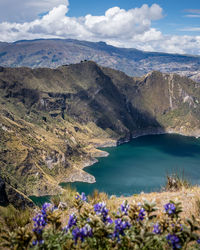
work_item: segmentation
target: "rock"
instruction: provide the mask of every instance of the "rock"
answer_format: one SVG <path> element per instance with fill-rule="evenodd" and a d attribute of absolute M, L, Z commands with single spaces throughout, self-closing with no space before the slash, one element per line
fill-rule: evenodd
<path fill-rule="evenodd" d="M 8 201 L 8 203 L 13 205 L 16 208 L 25 209 L 27 207 L 34 207 L 35 205 L 32 200 L 30 200 L 27 196 L 10 186 L 11 185 L 6 184 L 6 186 L 5 190 L 7 195 Z"/>
<path fill-rule="evenodd" d="M 58 209 L 63 210 L 65 210 L 67 207 L 67 203 L 61 202 L 60 202 L 58 206 Z"/>
<path fill-rule="evenodd" d="M 21 193 L 7 183 L 0 177 L 0 206 L 6 206 L 10 204 L 11 204 L 16 208 L 24 209 L 26 207 L 33 207 L 35 206 L 33 202 L 25 195 Z"/>
<path fill-rule="evenodd" d="M 8 203 L 8 199 L 5 188 L 6 188 L 5 183 L 1 177 L 0 178 L 0 205 L 3 206 L 8 205 L 9 201 Z"/>

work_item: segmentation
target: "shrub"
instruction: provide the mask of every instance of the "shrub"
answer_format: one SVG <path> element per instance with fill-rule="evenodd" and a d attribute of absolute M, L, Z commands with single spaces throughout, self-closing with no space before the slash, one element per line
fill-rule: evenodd
<path fill-rule="evenodd" d="M 178 173 L 169 174 L 171 175 L 168 174 L 167 176 L 167 180 L 165 188 L 166 191 L 177 191 L 183 188 L 187 188 L 191 187 L 191 185 L 188 179 L 184 176 L 184 172 L 180 173 L 176 172 Z"/>
<path fill-rule="evenodd" d="M 86 201 L 88 200 L 84 193 L 74 195 L 74 206 L 71 213 L 68 218 L 67 222 L 63 225 L 61 219 L 63 211 L 53 204 L 45 203 L 40 211 L 33 218 L 34 223 L 31 231 L 26 228 L 18 227 L 13 233 L 9 232 L 2 234 L 1 238 L 4 246 L 8 246 L 12 249 L 105 249 L 198 249 L 200 242 L 200 236 L 198 233 L 200 229 L 199 224 L 193 216 L 191 219 L 182 220 L 180 216 L 182 211 L 181 204 L 170 201 L 164 205 L 162 215 L 158 217 L 157 209 L 155 204 L 146 202 L 142 204 L 129 203 L 125 200 L 115 212 L 108 209 L 106 202 L 100 200 L 96 204 Z"/>

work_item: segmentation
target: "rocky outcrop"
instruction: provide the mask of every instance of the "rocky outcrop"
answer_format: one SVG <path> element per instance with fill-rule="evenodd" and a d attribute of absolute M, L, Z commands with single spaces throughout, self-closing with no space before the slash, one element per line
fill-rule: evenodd
<path fill-rule="evenodd" d="M 6 187 L 5 183 L 1 177 L 0 178 L 0 206 L 4 206 L 8 204 L 9 203 L 8 198 L 6 192 Z"/>
<path fill-rule="evenodd" d="M 33 202 L 26 196 L 25 195 L 14 188 L 12 187 L 7 183 L 0 177 L 0 206 L 6 206 L 10 204 L 12 204 L 15 208 L 19 208 L 23 209 L 27 207 L 33 207 L 35 206 Z"/>
<path fill-rule="evenodd" d="M 7 184 L 6 185 L 6 194 L 8 199 L 8 203 L 13 205 L 16 208 L 25 209 L 23 208 L 30 207 L 34 207 L 35 205 L 32 200 L 30 200 L 27 196 L 20 192 L 16 189 Z"/>

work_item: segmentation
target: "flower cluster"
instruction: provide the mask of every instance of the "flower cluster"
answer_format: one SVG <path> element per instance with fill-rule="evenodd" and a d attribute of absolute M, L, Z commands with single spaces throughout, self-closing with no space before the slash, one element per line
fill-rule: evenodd
<path fill-rule="evenodd" d="M 37 241 L 39 240 L 34 240 L 32 243 L 33 246 L 40 245 L 44 244 L 44 240 L 41 240 Z"/>
<path fill-rule="evenodd" d="M 35 240 L 32 242 L 33 246 L 38 244 L 40 245 L 44 243 L 44 241 L 42 239 L 42 234 L 43 230 L 47 224 L 48 220 L 47 219 L 47 212 L 51 205 L 50 203 L 44 203 L 42 207 L 41 212 L 36 215 L 33 219 L 34 223 L 33 232 L 35 233 L 37 240 Z"/>
<path fill-rule="evenodd" d="M 78 200 L 79 200 L 79 199 L 83 201 L 87 201 L 87 197 L 83 191 L 80 196 L 78 193 L 75 198 Z"/>
<path fill-rule="evenodd" d="M 161 228 L 159 224 L 157 222 L 153 227 L 153 233 L 157 234 L 161 234 Z"/>
<path fill-rule="evenodd" d="M 131 227 L 131 225 L 128 221 L 124 221 L 121 219 L 116 219 L 115 222 L 115 226 L 113 236 L 118 239 L 119 242 L 120 238 L 119 236 L 121 235 L 123 236 L 125 235 L 124 231 L 129 228 Z"/>
<path fill-rule="evenodd" d="M 122 203 L 120 208 L 122 213 L 126 215 L 128 215 L 128 211 L 130 206 L 129 205 L 127 202 L 128 201 L 123 201 L 123 203 Z"/>
<path fill-rule="evenodd" d="M 48 208 L 52 205 L 49 203 L 44 203 L 43 207 L 42 205 L 41 213 L 39 213 L 33 218 L 34 224 L 33 232 L 35 232 L 37 234 L 41 234 L 43 230 L 47 223 L 47 212 Z"/>
<path fill-rule="evenodd" d="M 73 213 L 72 213 L 69 218 L 67 226 L 62 229 L 65 230 L 67 233 L 68 231 L 68 230 L 74 226 L 76 226 L 77 222 L 77 218 L 75 214 Z"/>
<path fill-rule="evenodd" d="M 78 240 L 80 237 L 81 242 L 83 242 L 84 241 L 86 237 L 91 237 L 92 235 L 92 230 L 89 224 L 86 224 L 84 227 L 80 228 L 76 227 L 76 228 L 72 230 L 72 235 L 76 245 Z"/>
<path fill-rule="evenodd" d="M 166 237 L 166 238 L 168 242 L 172 247 L 174 249 L 180 249 L 181 248 L 180 241 L 179 237 L 173 234 L 168 234 Z"/>
<path fill-rule="evenodd" d="M 52 206 L 51 203 L 44 203 L 42 207 L 41 212 L 44 216 L 46 216 L 47 210 Z"/>
<path fill-rule="evenodd" d="M 145 215 L 145 209 L 143 208 L 141 208 L 139 212 L 138 218 L 138 222 L 140 219 L 142 221 L 144 219 Z"/>
<path fill-rule="evenodd" d="M 33 218 L 34 224 L 33 232 L 37 232 L 35 233 L 40 234 L 42 233 L 42 231 L 46 225 L 47 223 L 46 216 L 42 214 L 38 214 Z"/>
<path fill-rule="evenodd" d="M 176 210 L 176 206 L 172 203 L 168 203 L 164 205 L 165 212 L 170 215 L 175 214 Z"/>
<path fill-rule="evenodd" d="M 109 215 L 108 214 L 108 209 L 106 208 L 106 204 L 103 202 L 101 202 L 94 205 L 94 210 L 96 214 L 101 216 L 102 217 L 102 221 L 104 222 L 113 223 L 113 222 Z"/>

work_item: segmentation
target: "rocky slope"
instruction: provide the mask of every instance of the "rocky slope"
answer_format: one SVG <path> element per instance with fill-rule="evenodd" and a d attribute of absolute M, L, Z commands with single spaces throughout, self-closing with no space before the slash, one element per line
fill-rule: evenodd
<path fill-rule="evenodd" d="M 110 46 L 103 42 L 98 42 L 98 43 L 68 39 L 64 40 L 54 39 L 44 40 L 46 39 L 38 39 L 40 40 L 26 41 L 20 41 L 13 43 L 0 43 L 0 66 L 13 67 L 26 66 L 35 68 L 36 67 L 50 67 L 54 68 L 61 65 L 74 63 L 78 63 L 82 60 L 92 60 L 103 66 L 120 70 L 131 76 L 141 76 L 149 72 L 149 71 L 158 70 L 162 72 L 178 73 L 182 75 L 190 77 L 194 80 L 199 81 L 200 67 L 200 56 L 194 56 L 162 53 L 146 52 L 134 49 L 116 48 L 118 47 Z"/>
<path fill-rule="evenodd" d="M 163 74 L 159 72 L 152 72 L 140 78 L 129 77 L 122 72 L 102 67 L 91 61 L 87 61 L 78 64 L 63 66 L 53 69 L 42 68 L 38 69 L 22 68 L 0 68 L 0 162 L 1 166 L 0 174 L 6 183 L 27 195 L 38 195 L 53 194 L 62 191 L 59 182 L 78 181 L 95 182 L 94 177 L 86 173 L 82 168 L 95 162 L 97 156 L 105 156 L 103 152 L 95 148 L 102 146 L 111 146 L 128 140 L 132 137 L 152 133 L 174 132 L 189 135 L 200 136 L 200 84 L 175 74 Z"/>

